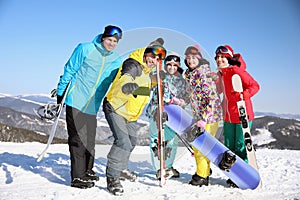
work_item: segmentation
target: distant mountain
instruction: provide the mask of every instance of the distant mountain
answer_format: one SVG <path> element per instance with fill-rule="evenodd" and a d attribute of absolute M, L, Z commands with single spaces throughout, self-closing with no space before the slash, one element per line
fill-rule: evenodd
<path fill-rule="evenodd" d="M 260 147 L 264 147 L 280 149 L 291 149 L 300 150 L 300 124 L 299 120 L 291 119 L 286 119 L 277 117 L 269 116 L 265 116 L 263 117 L 259 117 L 254 119 L 252 129 L 252 135 L 257 138 L 256 144 Z M 264 144 L 263 140 L 264 140 L 263 136 L 267 136 L 269 139 Z"/>
<path fill-rule="evenodd" d="M 48 97 L 45 95 L 27 95 L 11 96 L 0 94 L 0 106 L 12 109 L 16 111 L 30 114 L 34 114 L 33 109 L 35 109 L 47 103 L 54 103 L 55 101 L 49 97 Z"/>
<path fill-rule="evenodd" d="M 26 113 L 18 112 L 12 109 L 0 106 L 0 123 L 1 123 L 10 127 L 18 128 L 33 131 L 41 135 L 46 135 L 50 133 L 51 127 L 54 121 L 48 120 L 41 120 L 38 116 Z M 96 142 L 99 143 L 112 144 L 113 141 L 112 134 L 105 119 L 106 118 L 98 118 L 98 122 L 96 138 Z M 139 121 L 138 125 L 139 125 L 138 135 L 139 139 L 138 144 L 140 145 L 144 145 L 149 143 L 148 130 L 148 122 Z M 66 123 L 64 119 L 61 119 L 58 124 L 56 133 L 56 137 L 62 139 L 67 139 Z M 4 130 L 3 134 L 10 134 L 10 132 Z"/>
<path fill-rule="evenodd" d="M 18 138 L 18 134 L 24 134 L 24 130 L 32 131 L 30 139 L 29 138 L 18 141 L 32 141 L 32 140 L 41 142 L 45 140 L 41 139 L 38 140 L 36 136 L 32 139 L 34 134 L 43 137 L 49 133 L 53 122 L 48 120 L 42 120 L 33 113 L 33 109 L 50 102 L 56 102 L 45 95 L 25 95 L 14 97 L 0 94 L 0 123 L 8 128 L 1 128 L 0 141 L 5 141 L 10 140 L 7 138 Z M 257 116 L 253 122 L 252 132 L 254 143 L 257 148 L 264 147 L 280 149 L 295 149 L 300 150 L 300 115 L 279 115 L 272 113 L 256 112 L 256 116 Z M 96 139 L 96 143 L 112 144 L 113 141 L 112 134 L 104 117 L 103 112 L 99 112 L 97 117 L 98 121 Z M 139 126 L 138 133 L 138 145 L 149 145 L 149 125 L 147 117 L 143 114 L 138 121 Z M 65 120 L 61 119 L 59 122 L 56 134 L 56 138 L 66 141 L 67 135 Z M 18 131 L 11 131 L 11 130 L 21 129 Z M 10 134 L 14 134 L 14 136 L 9 137 Z M 220 139 L 222 142 L 222 134 Z M 27 138 L 23 136 L 19 138 Z"/>
<path fill-rule="evenodd" d="M 298 114 L 279 114 L 271 112 L 255 112 L 255 116 L 271 116 L 283 118 L 292 119 L 296 119 L 300 120 L 300 115 Z"/>

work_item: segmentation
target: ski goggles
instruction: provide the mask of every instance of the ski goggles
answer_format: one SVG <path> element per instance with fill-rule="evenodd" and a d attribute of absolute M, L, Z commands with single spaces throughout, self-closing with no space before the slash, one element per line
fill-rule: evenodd
<path fill-rule="evenodd" d="M 216 53 L 215 51 L 216 55 L 217 53 L 228 54 L 232 57 L 233 57 L 233 55 L 232 51 L 231 51 L 227 48 L 224 46 L 220 46 L 216 49 Z"/>
<path fill-rule="evenodd" d="M 175 62 L 179 62 L 180 64 L 180 57 L 179 57 L 175 55 L 170 55 L 166 57 L 165 60 L 165 64 L 167 62 L 171 62 L 173 60 Z"/>
<path fill-rule="evenodd" d="M 107 36 L 112 36 L 117 35 L 118 39 L 121 39 L 122 37 L 122 31 L 119 27 L 113 26 L 112 26 L 107 30 L 105 30 L 104 35 Z"/>
<path fill-rule="evenodd" d="M 158 57 L 162 60 L 165 59 L 166 55 L 166 51 L 163 47 L 158 45 L 154 45 L 154 46 L 147 48 L 146 47 L 145 53 L 151 53 L 157 56 L 160 56 Z"/>

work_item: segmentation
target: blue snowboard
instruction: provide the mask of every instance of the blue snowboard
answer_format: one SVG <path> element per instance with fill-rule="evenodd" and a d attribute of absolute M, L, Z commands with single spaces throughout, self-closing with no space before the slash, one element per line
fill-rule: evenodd
<path fill-rule="evenodd" d="M 235 156 L 235 160 L 233 164 L 230 168 L 226 170 L 222 170 L 224 174 L 228 177 L 241 189 L 256 189 L 260 182 L 260 177 L 258 172 L 252 167 L 240 158 L 237 156 Z M 215 165 L 220 168 L 219 164 L 224 159 L 224 155 L 229 152 L 234 155 L 230 150 L 214 137 L 204 130 L 201 134 L 194 139 L 190 144 L 200 151 L 204 155 Z M 176 105 L 165 105 L 164 110 L 168 115 L 168 120 L 166 124 L 184 138 L 186 136 L 186 132 L 188 132 L 194 123 L 193 117 L 186 111 L 180 107 Z"/>

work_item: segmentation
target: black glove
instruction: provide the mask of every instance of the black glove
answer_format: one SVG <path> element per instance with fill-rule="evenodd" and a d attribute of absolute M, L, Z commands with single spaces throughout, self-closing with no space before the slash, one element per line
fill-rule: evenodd
<path fill-rule="evenodd" d="M 57 96 L 57 89 L 53 89 L 51 92 L 51 98 L 53 98 Z"/>
<path fill-rule="evenodd" d="M 126 83 L 126 84 L 122 86 L 122 92 L 125 94 L 132 94 L 134 90 L 138 88 L 139 87 L 138 84 L 134 83 Z"/>
<path fill-rule="evenodd" d="M 63 97 L 64 96 L 57 95 L 57 104 L 61 104 Z"/>

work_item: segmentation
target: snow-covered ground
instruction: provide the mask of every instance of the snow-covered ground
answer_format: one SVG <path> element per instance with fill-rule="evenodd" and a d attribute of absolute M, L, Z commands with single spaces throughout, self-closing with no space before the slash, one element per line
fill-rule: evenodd
<path fill-rule="evenodd" d="M 194 159 L 184 147 L 179 148 L 174 167 L 180 171 L 181 175 L 179 179 L 169 179 L 165 187 L 160 187 L 151 166 L 149 152 L 149 148 L 140 146 L 136 147 L 131 157 L 129 168 L 137 173 L 139 177 L 138 182 L 132 182 L 126 181 L 122 182 L 125 191 L 123 196 L 119 197 L 111 195 L 106 188 L 105 170 L 106 162 L 106 156 L 110 148 L 110 145 L 97 145 L 96 149 L 95 170 L 100 176 L 100 181 L 97 182 L 95 188 L 85 189 L 79 189 L 70 187 L 70 167 L 68 147 L 66 144 L 61 144 L 51 145 L 45 158 L 39 164 L 35 160 L 46 144 L 34 143 L 6 143 L 0 142 L 0 200 L 41 199 L 60 199 L 64 200 L 73 199 L 128 199 L 132 200 L 143 199 L 154 199 L 158 200 L 163 199 L 176 199 L 180 200 L 185 199 L 191 200 L 196 199 L 253 199 L 257 200 L 264 199 L 300 199 L 300 151 L 259 149 L 257 151 L 257 157 L 259 164 L 263 185 L 262 189 L 256 190 L 243 190 L 235 188 L 229 188 L 226 184 L 226 178 L 220 170 L 214 166 L 212 166 L 213 173 L 208 187 L 197 187 L 189 185 L 188 183 L 195 171 Z"/>

